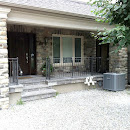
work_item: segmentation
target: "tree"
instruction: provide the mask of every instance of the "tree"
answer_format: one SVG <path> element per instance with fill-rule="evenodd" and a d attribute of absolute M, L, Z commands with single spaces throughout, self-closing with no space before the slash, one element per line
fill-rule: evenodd
<path fill-rule="evenodd" d="M 99 22 L 105 23 L 109 23 L 110 25 L 114 25 L 115 27 L 113 29 L 109 30 L 104 30 L 104 32 L 102 32 L 99 30 L 97 34 L 93 34 L 93 36 L 99 40 L 101 40 L 101 43 L 99 44 L 112 43 L 113 45 L 117 45 L 118 47 L 116 51 L 117 51 L 123 47 L 128 47 L 126 46 L 130 45 L 130 0 L 117 0 L 113 5 L 112 0 L 96 0 L 93 2 L 90 0 L 91 4 L 91 6 L 95 6 L 95 4 L 98 8 L 93 11 L 92 11 L 97 17 L 96 21 Z"/>

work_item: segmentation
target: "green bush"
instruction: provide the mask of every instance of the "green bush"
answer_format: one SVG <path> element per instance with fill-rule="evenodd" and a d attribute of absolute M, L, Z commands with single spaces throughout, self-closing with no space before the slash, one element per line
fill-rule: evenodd
<path fill-rule="evenodd" d="M 42 66 L 41 69 L 43 77 L 44 76 L 46 76 L 46 61 Z M 53 69 L 53 67 L 51 63 L 50 65 L 50 73 L 52 73 Z"/>

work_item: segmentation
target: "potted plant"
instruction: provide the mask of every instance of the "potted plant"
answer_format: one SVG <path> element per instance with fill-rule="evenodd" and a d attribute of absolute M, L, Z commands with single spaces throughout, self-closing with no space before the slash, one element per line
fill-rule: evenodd
<path fill-rule="evenodd" d="M 42 66 L 41 69 L 43 77 L 44 76 L 46 76 L 46 61 Z M 50 73 L 52 73 L 53 69 L 53 67 L 51 63 L 50 65 Z"/>

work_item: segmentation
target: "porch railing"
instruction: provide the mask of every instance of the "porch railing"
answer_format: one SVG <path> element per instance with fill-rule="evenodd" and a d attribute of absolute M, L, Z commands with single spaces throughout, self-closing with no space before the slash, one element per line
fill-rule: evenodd
<path fill-rule="evenodd" d="M 108 66 L 109 64 L 106 58 L 105 60 L 100 57 L 75 57 L 77 58 L 70 57 L 72 58 L 66 57 L 68 58 L 48 58 L 44 59 L 44 63 L 43 69 L 42 71 L 44 76 L 46 76 L 46 79 L 55 78 L 61 78 L 66 77 L 64 78 L 72 77 L 70 78 L 83 76 L 90 75 L 97 75 L 106 72 L 108 72 Z"/>
<path fill-rule="evenodd" d="M 8 58 L 9 68 L 9 83 L 12 84 L 18 84 L 18 73 L 19 69 L 18 62 L 18 58 Z"/>

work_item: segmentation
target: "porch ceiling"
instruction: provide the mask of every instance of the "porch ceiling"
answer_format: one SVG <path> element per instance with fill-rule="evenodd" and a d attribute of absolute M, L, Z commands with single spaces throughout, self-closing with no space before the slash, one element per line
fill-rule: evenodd
<path fill-rule="evenodd" d="M 97 23 L 94 19 L 88 18 L 83 18 L 75 16 L 72 16 L 60 14 L 45 12 L 29 10 L 25 10 L 16 8 L 12 8 L 10 13 L 8 15 L 8 20 L 7 20 L 9 24 L 18 24 L 25 25 L 42 26 L 47 27 L 64 28 L 70 29 L 85 30 L 90 30 L 95 31 L 99 29 L 99 30 L 103 30 L 105 26 L 106 29 L 110 29 L 113 27 L 106 24 L 101 24 Z"/>

